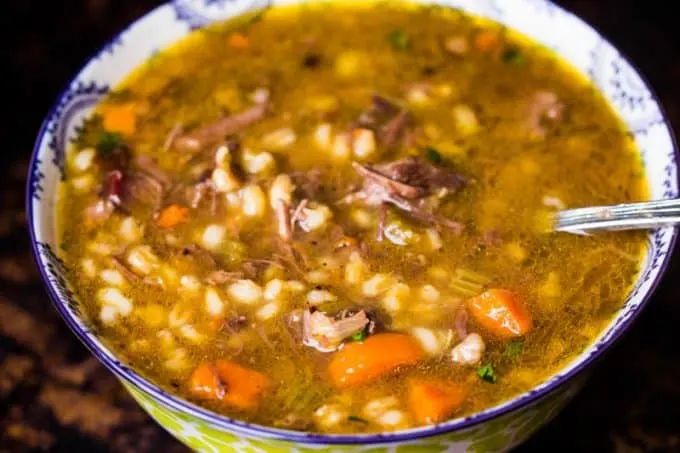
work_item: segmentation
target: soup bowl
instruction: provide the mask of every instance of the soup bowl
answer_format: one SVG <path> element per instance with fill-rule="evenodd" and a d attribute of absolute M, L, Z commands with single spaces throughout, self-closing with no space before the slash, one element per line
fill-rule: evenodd
<path fill-rule="evenodd" d="M 66 323 L 99 360 L 115 374 L 138 402 L 158 423 L 188 446 L 198 451 L 305 451 L 406 452 L 413 451 L 496 452 L 508 450 L 522 442 L 557 413 L 579 389 L 589 366 L 609 348 L 631 325 L 651 296 L 668 263 L 677 235 L 674 229 L 651 230 L 647 237 L 648 246 L 638 277 L 621 307 L 595 341 L 567 366 L 533 389 L 483 411 L 427 427 L 380 434 L 330 435 L 286 430 L 246 423 L 204 409 L 165 391 L 129 367 L 98 336 L 94 326 L 83 313 L 67 279 L 65 264 L 61 259 L 55 219 L 57 187 L 64 174 L 65 151 L 98 101 L 130 72 L 155 53 L 196 29 L 216 21 L 286 3 L 297 3 L 301 0 L 175 0 L 154 10 L 134 23 L 102 48 L 70 82 L 49 113 L 39 133 L 31 159 L 27 190 L 28 223 L 34 255 L 50 296 Z M 529 36 L 553 50 L 587 76 L 609 101 L 633 134 L 639 148 L 653 199 L 678 198 L 678 170 L 673 136 L 659 103 L 644 80 L 627 59 L 593 28 L 574 15 L 545 0 L 439 0 L 426 3 L 456 8 L 500 22 Z"/>

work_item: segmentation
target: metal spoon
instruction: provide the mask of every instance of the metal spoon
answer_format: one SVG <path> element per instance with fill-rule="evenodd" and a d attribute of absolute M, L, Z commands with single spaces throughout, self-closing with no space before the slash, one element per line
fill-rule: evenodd
<path fill-rule="evenodd" d="M 680 224 L 680 199 L 672 199 L 670 200 L 661 200 L 605 206 L 589 207 L 563 210 L 556 213 L 552 227 L 553 231 L 565 232 L 579 234 L 585 234 L 596 231 L 612 231 L 646 229 L 675 226 Z"/>

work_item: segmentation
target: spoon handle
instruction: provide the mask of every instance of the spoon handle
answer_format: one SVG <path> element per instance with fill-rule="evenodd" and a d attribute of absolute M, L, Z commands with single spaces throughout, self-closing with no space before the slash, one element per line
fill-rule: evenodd
<path fill-rule="evenodd" d="M 608 231 L 645 229 L 674 226 L 680 224 L 680 199 L 673 199 L 669 200 L 661 200 L 605 206 L 570 209 L 557 212 L 552 230 L 557 231 L 581 234 L 591 231 Z"/>

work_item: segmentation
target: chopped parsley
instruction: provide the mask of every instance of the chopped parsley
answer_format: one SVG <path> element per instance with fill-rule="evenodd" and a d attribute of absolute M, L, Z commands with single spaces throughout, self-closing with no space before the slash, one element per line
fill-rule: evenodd
<path fill-rule="evenodd" d="M 523 351 L 524 343 L 523 341 L 512 341 L 506 345 L 503 355 L 508 358 L 516 358 Z"/>
<path fill-rule="evenodd" d="M 400 30 L 394 30 L 389 34 L 388 38 L 394 50 L 403 52 L 410 49 L 411 42 L 409 37 L 404 31 Z"/>
<path fill-rule="evenodd" d="M 434 164 L 439 165 L 443 164 L 443 159 L 441 155 L 438 150 L 433 147 L 426 147 L 424 150 L 427 159 Z"/>
<path fill-rule="evenodd" d="M 516 64 L 518 65 L 524 63 L 524 57 L 520 50 L 514 47 L 506 49 L 502 56 L 503 61 L 507 63 Z"/>
<path fill-rule="evenodd" d="M 103 131 L 96 146 L 98 153 L 105 155 L 111 154 L 116 148 L 122 145 L 122 137 L 119 133 Z"/>
<path fill-rule="evenodd" d="M 497 377 L 494 370 L 492 365 L 489 363 L 483 365 L 478 368 L 476 373 L 479 378 L 489 383 L 497 383 Z"/>
<path fill-rule="evenodd" d="M 348 422 L 349 421 L 361 423 L 366 424 L 370 423 L 367 420 L 360 417 L 353 415 L 351 415 L 347 417 Z"/>
<path fill-rule="evenodd" d="M 365 329 L 356 333 L 350 337 L 352 341 L 356 341 L 360 342 L 364 340 L 367 336 L 366 330 Z"/>

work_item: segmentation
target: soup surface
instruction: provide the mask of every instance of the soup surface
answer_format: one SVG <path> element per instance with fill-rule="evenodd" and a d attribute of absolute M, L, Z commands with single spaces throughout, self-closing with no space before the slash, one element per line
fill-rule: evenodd
<path fill-rule="evenodd" d="M 67 177 L 61 190 L 59 222 L 63 257 L 72 270 L 71 282 L 101 336 L 128 362 L 162 387 L 215 411 L 260 424 L 300 430 L 352 433 L 394 430 L 435 423 L 488 408 L 542 382 L 590 343 L 620 306 L 637 273 L 645 239 L 638 233 L 620 233 L 585 237 L 546 233 L 546 220 L 556 208 L 645 200 L 647 191 L 634 141 L 596 89 L 548 50 L 505 28 L 446 8 L 350 4 L 281 8 L 196 32 L 148 61 L 102 102 L 68 155 Z"/>

